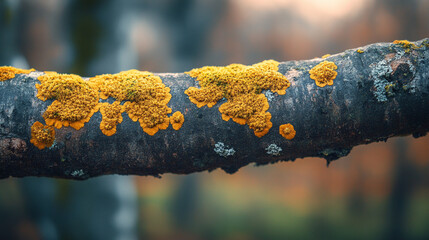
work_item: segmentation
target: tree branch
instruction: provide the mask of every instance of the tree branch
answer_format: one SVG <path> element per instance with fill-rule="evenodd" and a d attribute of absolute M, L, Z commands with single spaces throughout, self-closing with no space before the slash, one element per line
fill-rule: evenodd
<path fill-rule="evenodd" d="M 429 38 L 409 44 L 377 43 L 330 56 L 325 59 L 317 58 L 311 60 L 282 62 L 278 71 L 286 76 L 291 85 L 283 96 L 264 90 L 269 102 L 269 110 L 273 126 L 266 135 L 258 138 L 248 126 L 222 120 L 218 107 L 226 101 L 220 100 L 212 109 L 206 106 L 199 108 L 183 92 L 190 87 L 199 87 L 195 79 L 184 73 L 172 74 L 156 74 L 171 91 L 172 99 L 167 105 L 175 111 L 182 111 L 185 119 L 183 126 L 177 131 L 170 127 L 151 136 L 144 132 L 138 123 L 131 120 L 126 113 L 122 114 L 123 122 L 117 126 L 117 132 L 112 136 L 106 136 L 100 131 L 101 113 L 96 112 L 80 131 L 67 126 L 56 130 L 55 142 L 51 147 L 40 150 L 31 143 L 31 126 L 37 121 L 44 122 L 42 114 L 53 101 L 41 101 L 36 97 L 37 91 L 35 84 L 40 83 L 38 79 L 43 73 L 18 74 L 12 79 L 0 82 L 0 178 L 32 176 L 40 176 L 81 179 L 110 174 L 158 175 L 165 173 L 185 174 L 220 168 L 231 174 L 249 163 L 265 164 L 313 156 L 325 158 L 328 162 L 347 155 L 353 146 L 384 140 L 390 137 L 412 134 L 416 137 L 425 135 L 429 128 Z M 310 76 L 309 71 L 324 60 L 335 62 L 337 75 L 332 86 L 318 87 Z M 279 125 L 292 123 L 297 133 L 291 141 L 279 134 Z"/>

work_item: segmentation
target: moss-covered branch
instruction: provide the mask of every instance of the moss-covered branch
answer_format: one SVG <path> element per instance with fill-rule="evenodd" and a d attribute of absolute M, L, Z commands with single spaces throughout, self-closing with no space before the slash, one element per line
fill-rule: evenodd
<path fill-rule="evenodd" d="M 0 68 L 0 178 L 31 176 L 41 176 L 80 179 L 109 174 L 159 175 L 165 173 L 176 173 L 183 174 L 220 168 L 231 174 L 249 163 L 264 164 L 312 156 L 319 156 L 331 161 L 348 154 L 353 146 L 405 135 L 424 136 L 429 129 L 429 39 L 415 42 L 399 41 L 392 43 L 378 43 L 313 60 L 281 62 L 267 61 L 250 66 L 236 64 L 223 68 L 207 67 L 193 70 L 187 73 L 153 75 L 147 72 L 130 71 L 114 75 L 104 75 L 86 79 L 73 75 L 61 75 L 34 71 L 30 73 L 6 68 Z"/>

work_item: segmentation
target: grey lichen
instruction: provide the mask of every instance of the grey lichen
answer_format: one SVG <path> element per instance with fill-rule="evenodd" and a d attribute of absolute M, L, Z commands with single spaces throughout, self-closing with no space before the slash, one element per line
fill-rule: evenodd
<path fill-rule="evenodd" d="M 274 93 L 269 90 L 266 90 L 268 91 L 264 91 L 266 92 L 264 93 L 269 103 L 270 102 L 274 99 Z"/>
<path fill-rule="evenodd" d="M 82 169 L 78 170 L 74 170 L 71 174 L 71 176 L 76 177 L 76 176 L 80 177 L 84 175 L 84 173 Z"/>
<path fill-rule="evenodd" d="M 55 149 L 57 149 L 57 142 L 55 139 L 54 142 L 51 147 L 49 147 L 50 150 Z"/>
<path fill-rule="evenodd" d="M 219 155 L 226 158 L 226 157 L 231 156 L 235 154 L 235 150 L 232 148 L 228 148 L 228 146 L 224 146 L 226 145 L 222 142 L 217 142 L 215 145 L 214 151 Z"/>
<path fill-rule="evenodd" d="M 283 149 L 275 144 L 271 144 L 264 150 L 267 150 L 267 154 L 268 154 L 276 156 L 280 155 L 280 153 L 282 150 Z"/>
<path fill-rule="evenodd" d="M 371 76 L 374 80 L 374 84 L 375 90 L 373 93 L 376 98 L 379 102 L 386 102 L 387 100 L 386 87 L 390 84 L 388 83 L 387 78 L 393 71 L 390 65 L 391 64 L 387 60 L 383 60 L 379 62 L 372 68 L 371 72 Z"/>
<path fill-rule="evenodd" d="M 394 61 L 404 61 L 400 59 L 407 53 L 399 48 L 392 48 L 392 52 L 394 49 L 397 51 L 394 58 L 388 59 L 384 59 L 376 63 L 370 64 L 371 70 L 371 78 L 374 79 L 374 89 L 373 93 L 376 98 L 378 102 L 386 102 L 390 96 L 394 96 L 395 95 L 394 91 L 397 91 L 399 85 L 404 84 L 402 88 L 407 91 L 413 93 L 415 90 L 414 82 L 412 81 L 408 84 L 401 83 L 397 84 L 397 81 L 392 82 L 388 79 L 394 74 L 391 65 Z M 409 73 L 413 76 L 409 76 L 409 78 L 413 78 L 415 74 L 415 67 L 409 59 L 404 62 L 408 65 Z M 405 73 L 405 77 L 407 76 Z"/>
<path fill-rule="evenodd" d="M 44 72 L 32 71 L 34 72 L 31 72 L 27 75 L 32 78 L 36 78 L 36 79 L 41 76 L 45 74 Z"/>

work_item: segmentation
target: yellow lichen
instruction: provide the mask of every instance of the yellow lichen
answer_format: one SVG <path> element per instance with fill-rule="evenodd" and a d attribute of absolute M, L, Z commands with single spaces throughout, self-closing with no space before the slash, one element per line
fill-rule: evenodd
<path fill-rule="evenodd" d="M 427 47 L 428 49 L 429 45 L 429 40 L 427 39 L 426 39 L 423 41 L 422 42 L 418 48 L 425 47 Z"/>
<path fill-rule="evenodd" d="M 293 139 L 295 137 L 296 133 L 296 131 L 294 129 L 293 125 L 288 123 L 289 124 L 286 124 L 280 125 L 279 129 L 279 133 L 285 138 L 289 140 Z"/>
<path fill-rule="evenodd" d="M 130 118 L 134 121 L 139 121 L 143 131 L 150 135 L 154 135 L 159 129 L 166 129 L 169 125 L 169 118 L 167 115 L 173 111 L 167 105 L 171 98 L 170 89 L 163 84 L 161 78 L 160 78 L 147 71 L 130 70 L 128 71 L 124 71 L 117 74 L 109 74 L 101 75 L 91 78 L 91 82 L 99 89 L 101 98 L 106 100 L 109 96 L 119 101 L 126 101 L 123 106 Z"/>
<path fill-rule="evenodd" d="M 40 150 L 45 148 L 46 147 L 51 147 L 54 142 L 55 138 L 55 129 L 51 126 L 44 125 L 38 121 L 32 125 L 31 130 L 31 138 L 30 142 L 36 146 Z"/>
<path fill-rule="evenodd" d="M 180 111 L 176 111 L 170 118 L 170 122 L 175 130 L 179 130 L 182 126 L 184 122 L 184 116 Z"/>
<path fill-rule="evenodd" d="M 29 70 L 21 69 L 9 66 L 3 66 L 1 67 L 0 68 L 0 81 L 3 81 L 8 80 L 14 78 L 16 74 L 27 74 L 36 70 L 32 69 Z"/>
<path fill-rule="evenodd" d="M 327 85 L 333 85 L 333 81 L 336 77 L 338 72 L 334 71 L 338 68 L 337 67 L 334 62 L 327 61 L 323 61 L 314 67 L 309 71 L 311 79 L 315 80 L 316 85 L 320 87 L 323 87 Z"/>
<path fill-rule="evenodd" d="M 115 102 L 111 104 L 106 102 L 101 104 L 100 109 L 100 111 L 102 115 L 102 120 L 100 124 L 100 130 L 107 136 L 111 136 L 116 133 L 116 126 L 123 121 L 123 118 L 121 114 L 126 110 L 122 104 L 121 106 L 119 101 L 115 101 Z"/>
<path fill-rule="evenodd" d="M 410 42 L 407 40 L 396 40 L 392 42 L 394 43 L 392 44 L 397 44 L 402 46 L 403 47 L 408 49 L 409 50 L 411 48 L 416 49 L 418 48 L 414 43 Z"/>
<path fill-rule="evenodd" d="M 360 53 L 364 53 L 364 51 L 360 49 L 359 49 L 355 52 Z"/>
<path fill-rule="evenodd" d="M 254 130 L 254 134 L 258 137 L 261 137 L 268 133 L 269 130 L 272 126 L 273 125 L 271 121 L 270 121 L 272 116 L 271 115 L 269 112 L 265 112 L 263 113 L 259 113 L 253 116 L 248 121 L 249 128 L 253 129 Z"/>
<path fill-rule="evenodd" d="M 332 55 L 330 54 L 326 54 L 322 56 L 323 59 L 327 58 Z"/>
<path fill-rule="evenodd" d="M 219 109 L 222 115 L 222 119 L 226 121 L 232 119 L 233 121 L 243 125 L 247 123 L 251 129 L 253 129 L 256 136 L 261 137 L 267 133 L 272 126 L 270 113 L 266 112 L 269 107 L 267 99 L 261 92 L 268 89 L 281 95 L 285 95 L 286 89 L 291 85 L 285 76 L 278 72 L 278 67 L 279 63 L 273 60 L 267 60 L 250 66 L 246 66 L 241 64 L 232 64 L 225 67 L 218 67 L 210 66 L 194 69 L 186 73 L 195 78 L 199 82 L 200 88 L 191 87 L 184 91 L 188 96 L 191 102 L 195 104 L 199 107 L 205 106 L 212 107 L 222 98 L 226 98 L 227 102 L 221 105 Z"/>
<path fill-rule="evenodd" d="M 99 95 L 97 89 L 92 86 L 89 82 L 84 80 L 79 76 L 71 74 L 60 74 L 51 72 L 37 78 L 42 83 L 35 85 L 38 90 L 37 96 L 40 100 L 45 101 L 48 99 L 55 99 L 43 114 L 46 124 L 60 128 L 63 126 L 70 126 L 78 130 L 84 126 L 84 123 L 88 122 L 93 114 L 98 111 L 99 105 Z"/>

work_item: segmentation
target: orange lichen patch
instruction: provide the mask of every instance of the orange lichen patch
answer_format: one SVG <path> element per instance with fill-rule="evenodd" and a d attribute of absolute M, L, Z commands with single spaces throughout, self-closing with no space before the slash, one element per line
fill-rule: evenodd
<path fill-rule="evenodd" d="M 261 94 L 262 90 L 270 90 L 284 96 L 290 84 L 286 77 L 278 72 L 278 62 L 271 60 L 267 60 L 250 66 L 246 66 L 241 64 L 232 64 L 225 67 L 216 67 L 210 66 L 194 69 L 186 73 L 195 78 L 199 82 L 200 88 L 192 87 L 188 88 L 185 92 L 188 96 L 191 102 L 195 104 L 199 107 L 205 106 L 212 107 L 222 98 L 226 98 L 227 102 L 221 105 L 219 109 L 222 115 L 223 120 L 227 121 L 231 119 L 235 122 L 243 125 L 247 123 L 251 129 L 253 129 L 256 136 L 260 137 L 266 134 L 273 124 L 270 121 L 272 115 L 266 112 L 269 107 L 267 99 L 264 94 Z"/>
<path fill-rule="evenodd" d="M 219 110 L 222 114 L 222 120 L 228 121 L 231 117 L 233 121 L 238 123 L 242 125 L 246 124 L 248 120 L 255 116 L 259 113 L 263 113 L 267 111 L 269 107 L 268 101 L 264 94 L 250 94 L 246 95 L 239 95 L 231 100 L 223 104 L 219 108 Z"/>
<path fill-rule="evenodd" d="M 179 130 L 182 126 L 184 122 L 184 116 L 180 111 L 176 111 L 170 118 L 170 122 L 175 130 Z"/>
<path fill-rule="evenodd" d="M 159 130 L 167 129 L 169 125 L 169 118 L 167 115 L 172 112 L 170 107 L 169 109 L 165 103 L 161 103 L 156 100 L 150 100 L 152 101 L 134 102 L 126 102 L 124 105 L 125 109 L 129 116 L 133 121 L 139 121 L 141 127 L 142 127 L 143 131 L 152 136 Z"/>
<path fill-rule="evenodd" d="M 31 130 L 31 138 L 30 142 L 40 149 L 40 150 L 45 148 L 46 147 L 51 147 L 54 142 L 55 138 L 55 129 L 51 126 L 44 125 L 38 121 L 32 125 Z"/>
<path fill-rule="evenodd" d="M 0 81 L 4 81 L 7 80 L 14 78 L 16 74 L 27 74 L 33 71 L 35 71 L 35 69 L 25 70 L 26 69 L 21 69 L 9 66 L 3 66 L 1 67 L 0 68 Z"/>
<path fill-rule="evenodd" d="M 166 129 L 169 125 L 169 118 L 167 115 L 173 111 L 167 105 L 171 98 L 170 89 L 163 84 L 161 78 L 145 71 L 130 70 L 128 71 L 124 71 L 117 74 L 109 74 L 101 75 L 91 78 L 91 82 L 99 89 L 101 98 L 106 99 L 110 97 L 114 98 L 119 101 L 126 101 L 123 106 L 130 118 L 134 121 L 139 121 L 143 131 L 153 136 L 159 129 Z"/>
<path fill-rule="evenodd" d="M 288 123 L 289 124 L 286 124 L 280 125 L 279 129 L 279 133 L 285 138 L 289 140 L 293 139 L 295 137 L 296 133 L 296 131 L 294 129 L 293 125 Z"/>
<path fill-rule="evenodd" d="M 197 105 L 198 109 L 206 105 L 210 108 L 214 106 L 217 102 L 218 101 L 223 98 L 223 88 L 219 86 L 207 86 L 209 87 L 200 88 L 190 87 L 184 92 L 188 95 L 191 102 Z"/>
<path fill-rule="evenodd" d="M 108 97 L 112 97 L 120 101 L 133 101 L 138 102 L 140 101 L 157 99 L 168 103 L 171 97 L 170 90 L 162 82 L 161 78 L 152 74 L 151 72 L 134 70 L 129 70 L 114 74 L 109 74 L 99 75 L 90 79 L 100 89 L 100 97 L 103 99 L 107 99 Z"/>
<path fill-rule="evenodd" d="M 332 55 L 330 54 L 326 54 L 322 56 L 323 59 L 327 58 Z"/>
<path fill-rule="evenodd" d="M 411 47 L 413 49 L 417 49 L 420 47 L 417 47 L 414 43 L 410 42 L 407 40 L 397 40 L 393 41 L 393 44 L 397 44 L 400 45 L 405 48 L 406 48 L 409 52 Z"/>
<path fill-rule="evenodd" d="M 121 106 L 119 101 L 115 101 L 115 102 L 111 104 L 109 103 L 102 103 L 100 107 L 100 111 L 102 115 L 102 120 L 100 124 L 100 130 L 107 136 L 111 136 L 116 133 L 116 126 L 123 121 L 123 118 L 121 114 L 126 110 L 122 104 Z"/>
<path fill-rule="evenodd" d="M 334 62 L 327 61 L 323 61 L 314 67 L 309 71 L 311 79 L 315 80 L 316 85 L 320 87 L 323 87 L 327 85 L 333 85 L 333 81 L 336 77 L 338 72 L 334 71 L 338 68 L 337 67 Z"/>
<path fill-rule="evenodd" d="M 264 112 L 266 113 L 259 113 L 255 115 L 252 116 L 248 121 L 249 128 L 253 129 L 254 133 L 257 137 L 261 137 L 268 133 L 269 130 L 272 126 L 273 125 L 271 121 L 270 122 L 272 115 L 268 112 Z"/>
<path fill-rule="evenodd" d="M 364 53 L 364 51 L 360 49 L 359 49 L 355 52 L 360 53 Z"/>
<path fill-rule="evenodd" d="M 63 126 L 70 126 L 78 130 L 84 126 L 84 123 L 88 122 L 93 114 L 99 110 L 99 95 L 97 89 L 92 86 L 89 82 L 84 80 L 79 76 L 71 74 L 60 74 L 52 72 L 47 74 L 43 75 L 38 78 L 41 84 L 35 84 L 38 91 L 37 96 L 40 100 L 45 101 L 48 99 L 55 99 L 43 114 L 46 124 L 55 126 L 56 128 L 60 128 Z"/>
<path fill-rule="evenodd" d="M 52 71 L 42 71 L 46 74 L 55 74 L 58 72 Z"/>

